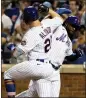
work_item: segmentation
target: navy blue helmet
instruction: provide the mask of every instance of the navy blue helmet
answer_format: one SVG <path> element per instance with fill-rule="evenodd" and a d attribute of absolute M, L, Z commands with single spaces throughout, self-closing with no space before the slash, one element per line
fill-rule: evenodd
<path fill-rule="evenodd" d="M 71 25 L 76 28 L 80 27 L 80 25 L 79 20 L 77 16 L 69 16 L 65 21 L 65 22 L 70 24 Z"/>
<path fill-rule="evenodd" d="M 25 21 L 26 24 L 33 21 L 37 20 L 39 18 L 38 15 L 37 9 L 32 6 L 30 6 L 24 9 L 22 17 L 23 21 Z"/>

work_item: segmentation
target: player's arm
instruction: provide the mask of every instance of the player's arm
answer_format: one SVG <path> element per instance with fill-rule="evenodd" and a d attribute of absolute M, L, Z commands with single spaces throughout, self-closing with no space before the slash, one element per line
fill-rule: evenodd
<path fill-rule="evenodd" d="M 66 43 L 68 47 L 68 50 L 66 52 L 66 59 L 65 57 L 66 60 L 72 62 L 70 61 L 74 61 L 78 59 L 79 57 L 83 56 L 83 51 L 80 49 L 79 48 L 73 51 L 72 50 L 72 43 L 69 37 L 68 38 L 68 39 Z"/>
<path fill-rule="evenodd" d="M 57 13 L 53 10 L 49 8 L 49 13 L 48 11 L 49 14 L 52 18 L 57 17 L 61 19 L 63 21 L 64 21 L 62 17 Z"/>
<path fill-rule="evenodd" d="M 62 17 L 56 12 L 52 9 L 45 6 L 41 4 L 39 5 L 39 9 L 38 9 L 40 13 L 45 13 L 49 14 L 49 16 L 53 17 L 51 18 L 57 17 L 61 20 L 64 21 Z"/>
<path fill-rule="evenodd" d="M 21 55 L 25 53 L 23 50 L 17 47 L 16 47 L 14 51 L 13 52 L 13 57 L 17 58 Z"/>
<path fill-rule="evenodd" d="M 70 56 L 66 56 L 65 60 L 66 59 L 68 61 L 74 61 L 78 59 L 79 57 L 83 56 L 83 54 L 82 50 L 78 49 L 76 49 Z"/>
<path fill-rule="evenodd" d="M 24 51 L 18 47 L 11 43 L 9 44 L 8 44 L 7 48 L 12 52 L 12 56 L 16 58 L 25 53 L 24 52 Z"/>
<path fill-rule="evenodd" d="M 10 44 L 8 45 L 8 49 L 12 51 L 13 58 L 14 57 L 16 58 L 23 54 L 26 53 L 30 52 L 36 45 L 35 38 L 32 38 L 34 37 L 30 34 L 26 34 L 19 45 L 18 44 L 16 48 L 14 44 Z"/>

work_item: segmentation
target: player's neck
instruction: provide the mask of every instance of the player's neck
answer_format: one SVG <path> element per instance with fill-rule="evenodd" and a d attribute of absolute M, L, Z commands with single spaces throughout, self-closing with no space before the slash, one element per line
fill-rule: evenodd
<path fill-rule="evenodd" d="M 40 26 L 41 24 L 39 20 L 37 20 L 33 22 L 29 25 L 31 27 L 29 28 Z"/>

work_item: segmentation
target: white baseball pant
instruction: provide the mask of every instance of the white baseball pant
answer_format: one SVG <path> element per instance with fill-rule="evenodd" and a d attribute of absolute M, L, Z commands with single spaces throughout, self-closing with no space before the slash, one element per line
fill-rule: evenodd
<path fill-rule="evenodd" d="M 42 95 L 40 96 L 47 97 L 45 96 L 50 97 L 57 97 L 58 98 L 60 93 L 60 76 L 59 71 L 60 70 L 56 71 L 47 79 L 46 80 L 42 79 L 34 81 L 33 79 L 33 81 L 31 80 L 28 89 L 29 87 L 29 89 L 25 91 L 20 93 L 21 94 L 16 95 L 16 98 L 21 97 L 36 97 Z"/>
<path fill-rule="evenodd" d="M 18 64 L 7 70 L 4 74 L 4 79 L 10 79 L 14 80 L 19 79 L 26 79 L 24 78 L 35 80 L 33 79 L 37 80 L 41 79 L 39 80 L 43 79 L 45 81 L 41 84 L 46 85 L 46 87 L 50 89 L 50 86 L 47 85 L 50 85 L 50 81 L 46 82 L 47 81 L 46 78 L 50 76 L 51 76 L 51 75 L 54 71 L 54 69 L 53 69 L 51 64 L 47 63 L 40 62 L 38 61 L 33 60 L 29 61 L 26 61 Z M 40 91 L 42 90 L 39 90 L 43 88 L 41 85 L 40 83 L 40 86 L 38 82 L 35 83 L 37 84 L 39 88 L 37 90 L 38 96 L 41 97 L 48 97 L 49 96 L 50 98 L 50 94 L 45 93 L 47 92 L 46 90 L 44 93 L 44 89 L 43 89 L 41 94 Z M 35 88 L 37 88 L 36 86 Z"/>
<path fill-rule="evenodd" d="M 12 80 L 21 79 L 26 79 L 24 78 L 33 79 L 42 79 L 43 77 L 43 79 L 49 76 L 53 73 L 54 69 L 53 69 L 51 64 L 47 63 L 43 63 L 35 60 L 30 60 L 32 61 L 25 61 L 16 65 L 9 69 L 4 73 L 4 79 L 14 79 Z"/>

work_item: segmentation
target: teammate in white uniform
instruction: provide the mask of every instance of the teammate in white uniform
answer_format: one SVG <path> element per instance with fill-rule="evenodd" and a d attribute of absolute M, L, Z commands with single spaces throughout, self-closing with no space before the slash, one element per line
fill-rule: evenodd
<path fill-rule="evenodd" d="M 48 91 L 48 93 L 51 92 L 51 97 L 59 97 L 60 91 L 60 72 L 59 68 L 61 64 L 62 66 L 63 61 L 66 55 L 67 56 L 72 54 L 72 44 L 67 34 L 67 33 L 66 29 L 62 26 L 61 25 L 57 28 L 53 30 L 55 31 L 52 33 L 54 33 L 52 37 L 52 41 L 51 48 L 48 54 L 50 60 L 51 60 L 50 62 L 55 69 L 56 69 L 51 76 L 47 78 L 50 82 L 50 85 L 47 86 L 49 86 L 48 89 L 50 86 L 50 90 L 49 88 L 48 90 L 46 84 L 42 84 L 40 87 L 46 91 Z M 39 81 L 31 81 L 29 85 L 29 90 L 27 90 L 17 95 L 16 97 L 37 97 L 37 94 L 36 87 L 37 89 L 36 82 L 38 82 L 39 86 L 41 84 L 43 80 L 37 80 Z M 53 23 L 53 22 L 56 23 L 56 21 L 51 21 L 51 19 L 46 19 L 41 22 L 42 24 L 42 25 L 46 26 L 50 26 L 52 29 Z"/>
<path fill-rule="evenodd" d="M 50 39 L 52 35 L 52 31 L 60 25 L 61 25 L 63 21 L 58 19 L 60 19 L 60 17 L 59 15 L 55 15 L 58 16 L 53 19 L 52 18 L 52 22 L 56 22 L 55 23 L 53 26 L 52 24 L 53 28 L 52 30 L 49 26 L 45 26 L 41 25 L 38 19 L 37 9 L 36 11 L 36 9 L 32 7 L 29 7 L 24 9 L 23 19 L 25 22 L 30 28 L 30 30 L 25 34 L 23 39 L 20 45 L 19 44 L 16 48 L 11 44 L 7 47 L 11 50 L 13 50 L 13 55 L 14 57 L 18 57 L 18 56 L 23 54 L 24 53 L 28 53 L 29 59 L 29 61 L 26 61 L 18 64 L 7 70 L 4 74 L 4 79 L 7 93 L 9 98 L 14 98 L 15 96 L 15 84 L 13 80 L 19 79 L 23 79 L 27 78 L 29 79 L 38 80 L 37 82 L 36 83 L 38 87 L 36 90 L 38 94 L 39 97 L 51 97 L 51 92 L 48 93 L 48 90 L 46 92 L 41 85 L 46 84 L 47 89 L 51 89 L 50 88 L 49 84 L 50 86 L 51 82 L 45 78 L 49 77 L 54 71 L 55 71 L 51 64 L 49 63 L 48 56 L 47 54 L 50 49 Z M 54 14 L 54 11 L 50 10 L 48 11 Z M 41 82 L 39 86 L 39 81 L 41 81 L 42 79 L 42 84 Z M 29 25 L 28 23 L 29 21 Z M 39 80 L 37 79 L 41 79 Z"/>

